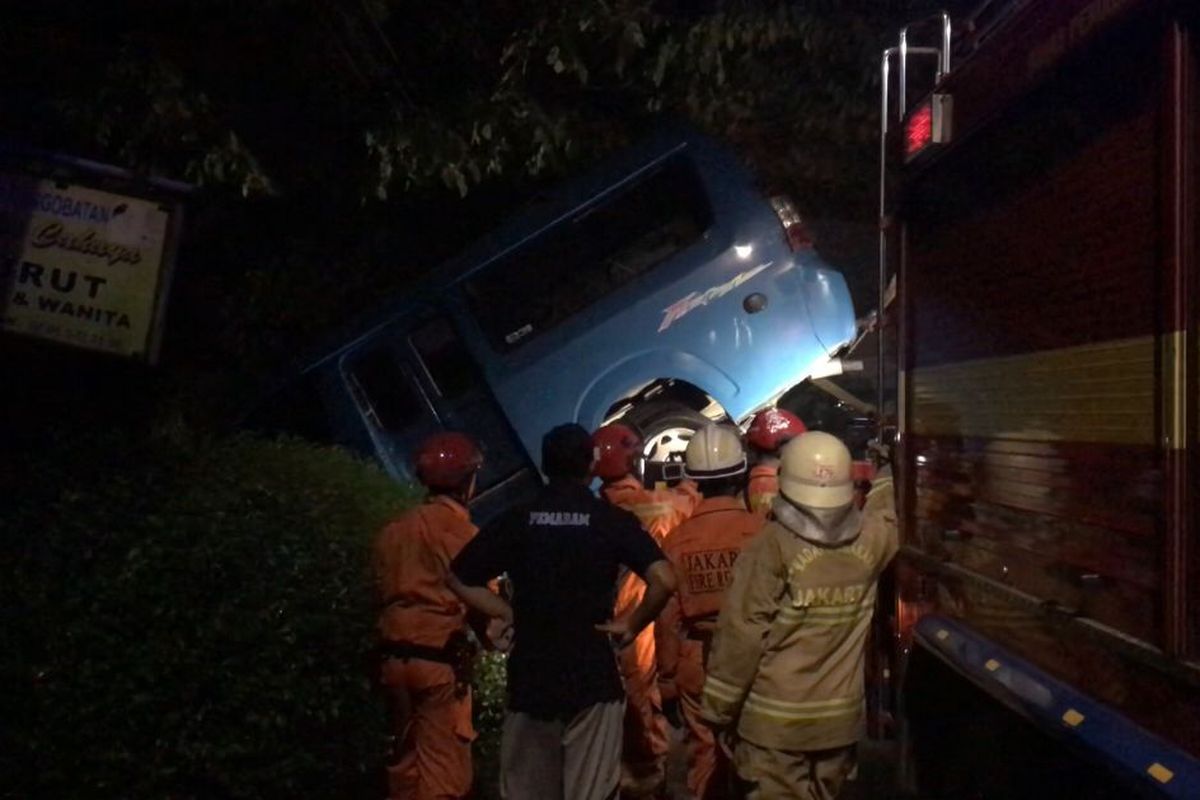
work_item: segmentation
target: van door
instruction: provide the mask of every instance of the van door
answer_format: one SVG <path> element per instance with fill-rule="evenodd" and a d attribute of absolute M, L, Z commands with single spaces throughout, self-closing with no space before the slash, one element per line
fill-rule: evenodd
<path fill-rule="evenodd" d="M 485 459 L 477 484 L 477 498 L 472 507 L 478 517 L 485 518 L 509 504 L 529 496 L 542 484 L 528 455 L 484 379 L 481 371 L 448 316 L 440 315 L 426 319 L 410 330 L 407 336 L 408 347 L 420 380 L 442 427 L 467 433 L 474 437 L 483 448 Z"/>

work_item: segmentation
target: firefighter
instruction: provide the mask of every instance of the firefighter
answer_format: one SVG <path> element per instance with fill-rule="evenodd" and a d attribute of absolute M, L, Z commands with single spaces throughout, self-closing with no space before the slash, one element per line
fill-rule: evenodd
<path fill-rule="evenodd" d="M 612 423 L 597 430 L 593 436 L 593 444 L 597 452 L 597 459 L 593 473 L 603 481 L 602 496 L 608 501 L 634 513 L 644 528 L 659 542 L 681 522 L 689 516 L 701 499 L 694 483 L 685 479 L 677 487 L 646 489 L 637 475 L 640 471 L 638 465 L 642 457 L 643 442 L 640 436 L 629 426 L 619 423 Z"/>
<path fill-rule="evenodd" d="M 785 444 L 806 431 L 806 427 L 799 417 L 788 411 L 776 408 L 768 408 L 755 416 L 746 434 L 747 445 L 754 457 L 754 463 L 750 470 L 746 494 L 747 504 L 750 509 L 766 516 L 778 491 L 778 478 L 779 454 Z"/>
<path fill-rule="evenodd" d="M 861 512 L 855 505 L 849 450 L 834 435 L 809 431 L 786 445 L 781 455 L 780 494 L 772 504 L 772 519 L 740 553 L 716 628 L 703 692 L 702 713 L 723 740 L 736 737 L 733 762 L 751 800 L 767 798 L 835 798 L 855 763 L 855 744 L 865 730 L 864 697 L 865 642 L 875 603 L 877 578 L 898 549 L 895 512 L 890 477 L 878 477 Z"/>
<path fill-rule="evenodd" d="M 465 630 L 465 608 L 445 582 L 450 562 L 476 533 L 467 509 L 482 461 L 481 451 L 469 437 L 460 433 L 445 432 L 432 435 L 419 446 L 414 457 L 417 477 L 430 493 L 425 501 L 387 524 L 375 543 L 375 565 L 383 606 L 378 623 L 383 657 L 381 678 L 392 712 L 394 756 L 387 769 L 390 800 L 426 800 L 467 797 L 472 783 L 471 742 L 474 738 L 468 670 L 474 655 Z"/>
<path fill-rule="evenodd" d="M 665 784 L 666 757 L 669 745 L 667 723 L 662 712 L 661 692 L 658 685 L 654 626 L 650 625 L 640 633 L 636 641 L 619 654 L 620 669 L 627 693 L 622 784 L 623 795 L 630 797 L 652 796 L 662 791 Z M 637 475 L 643 452 L 643 442 L 633 428 L 616 422 L 597 429 L 592 440 L 597 459 L 592 472 L 603 481 L 601 496 L 608 502 L 633 513 L 660 546 L 666 535 L 691 514 L 701 498 L 694 484 L 686 480 L 676 487 L 646 489 Z M 642 601 L 646 584 L 636 575 L 628 572 L 620 582 L 614 614 L 615 619 L 626 618 Z"/>
<path fill-rule="evenodd" d="M 704 498 L 691 517 L 667 536 L 663 549 L 676 572 L 679 589 L 659 619 L 658 658 L 667 717 L 677 719 L 681 710 L 687 756 L 687 784 L 690 797 L 696 800 L 723 797 L 728 781 L 725 769 L 718 769 L 718 760 L 726 761 L 717 750 L 711 729 L 701 720 L 700 712 L 706 656 L 723 598 L 731 580 L 732 569 L 742 547 L 763 526 L 762 516 L 748 510 L 740 497 L 745 482 L 747 465 L 746 455 L 738 433 L 728 426 L 709 425 L 692 437 L 685 454 L 686 477 L 696 481 Z"/>

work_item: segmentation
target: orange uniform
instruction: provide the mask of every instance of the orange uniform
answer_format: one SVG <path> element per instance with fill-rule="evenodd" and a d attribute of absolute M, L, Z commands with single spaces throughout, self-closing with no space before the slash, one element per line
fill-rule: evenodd
<path fill-rule="evenodd" d="M 667 537 L 662 548 L 678 574 L 679 589 L 659 619 L 658 658 L 665 693 L 668 698 L 678 696 L 685 723 L 685 738 L 688 760 L 687 784 L 692 797 L 700 800 L 724 795 L 723 781 L 716 780 L 717 754 L 712 730 L 701 721 L 700 712 L 705 676 L 706 650 L 726 591 L 732 579 L 732 569 L 742 546 L 763 527 L 763 516 L 747 510 L 739 497 L 712 497 L 704 500 L 691 517 Z"/>
<path fill-rule="evenodd" d="M 644 629 L 630 646 L 620 652 L 619 663 L 627 695 L 625 720 L 624 759 L 626 774 L 622 781 L 626 795 L 637 796 L 642 793 L 656 791 L 665 779 L 665 763 L 669 744 L 666 721 L 661 712 L 662 700 L 658 684 L 654 624 Z M 671 489 L 647 489 L 632 475 L 603 486 L 602 496 L 609 502 L 636 515 L 643 527 L 661 545 L 668 533 L 689 517 L 701 498 L 693 483 L 686 481 Z M 644 596 L 645 582 L 630 572 L 619 585 L 614 618 L 627 617 L 638 605 Z"/>
<path fill-rule="evenodd" d="M 778 461 L 773 461 L 769 463 L 760 463 L 750 469 L 746 491 L 748 508 L 764 517 L 769 513 L 771 504 L 778 493 Z"/>
<path fill-rule="evenodd" d="M 477 531 L 465 507 L 446 496 L 437 495 L 386 525 L 375 543 L 375 564 L 383 605 L 378 624 L 380 635 L 385 644 L 433 649 L 444 648 L 451 636 L 465 628 L 465 609 L 445 583 L 450 562 Z M 474 738 L 469 687 L 458 687 L 452 665 L 416 656 L 386 658 L 380 679 L 394 705 L 398 758 L 388 766 L 390 800 L 427 800 L 465 797 L 470 791 L 472 777 L 471 742 Z"/>

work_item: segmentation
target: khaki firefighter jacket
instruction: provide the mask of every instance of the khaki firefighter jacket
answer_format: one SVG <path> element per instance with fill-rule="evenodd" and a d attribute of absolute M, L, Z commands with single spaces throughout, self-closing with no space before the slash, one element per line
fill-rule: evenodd
<path fill-rule="evenodd" d="M 876 580 L 899 548 L 891 475 L 879 475 L 861 512 L 854 508 L 836 512 L 805 513 L 779 496 L 772 507 L 772 520 L 744 548 L 735 565 L 732 584 L 725 597 L 715 633 L 703 695 L 703 716 L 719 726 L 736 724 L 739 737 L 763 747 L 799 751 L 821 750 L 852 744 L 864 735 L 864 667 L 865 645 L 876 598 Z"/>

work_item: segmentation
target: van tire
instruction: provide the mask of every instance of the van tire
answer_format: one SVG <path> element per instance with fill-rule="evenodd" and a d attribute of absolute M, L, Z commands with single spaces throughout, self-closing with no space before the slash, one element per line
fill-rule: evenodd
<path fill-rule="evenodd" d="M 702 414 L 683 404 L 671 401 L 647 402 L 636 406 L 624 415 L 621 421 L 631 425 L 639 432 L 643 440 L 648 445 L 657 438 L 672 431 L 689 431 L 693 433 L 709 423 L 709 419 Z M 660 446 L 664 449 L 670 449 L 678 442 L 662 442 Z M 669 460 L 682 460 L 682 452 Z"/>

